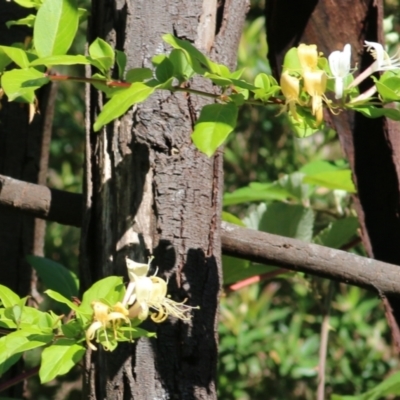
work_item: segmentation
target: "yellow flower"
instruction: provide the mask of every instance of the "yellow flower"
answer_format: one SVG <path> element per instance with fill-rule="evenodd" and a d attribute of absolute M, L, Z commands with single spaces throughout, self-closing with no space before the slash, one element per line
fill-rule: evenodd
<path fill-rule="evenodd" d="M 312 97 L 312 114 L 316 116 L 316 122 L 317 126 L 322 122 L 323 114 L 322 99 L 326 97 L 324 95 L 326 88 L 327 77 L 324 71 L 320 70 L 315 71 L 305 71 L 303 75 L 304 83 L 304 88 L 308 94 Z"/>
<path fill-rule="evenodd" d="M 311 45 L 300 44 L 297 49 L 297 52 L 298 56 L 301 66 L 304 71 L 313 71 L 317 69 L 318 59 L 318 57 L 317 46 L 313 44 Z"/>
<path fill-rule="evenodd" d="M 131 281 L 127 289 L 127 294 L 124 299 L 123 304 L 132 305 L 129 309 L 129 317 L 144 320 L 149 316 L 151 308 L 157 312 L 151 314 L 151 319 L 155 322 L 161 323 L 170 315 L 182 320 L 190 320 L 191 316 L 189 314 L 191 310 L 199 307 L 192 307 L 187 305 L 183 302 L 179 303 L 172 300 L 167 296 L 167 285 L 166 281 L 159 277 L 154 276 L 150 277 L 146 276 L 149 270 L 150 259 L 149 264 L 143 264 L 137 263 L 127 258 L 126 260 L 127 264 L 128 274 Z"/>
<path fill-rule="evenodd" d="M 280 84 L 282 92 L 286 99 L 285 105 L 289 108 L 290 112 L 294 119 L 299 120 L 296 110 L 296 103 L 300 103 L 299 99 L 300 89 L 300 83 L 298 78 L 292 76 L 286 71 L 282 73 L 280 80 Z"/>
<path fill-rule="evenodd" d="M 107 345 L 109 342 L 107 332 L 107 328 L 112 324 L 114 331 L 114 338 L 116 335 L 115 324 L 120 322 L 122 320 L 125 322 L 130 323 L 128 316 L 128 310 L 120 302 L 115 305 L 111 310 L 109 306 L 99 301 L 93 301 L 91 304 L 94 312 L 92 324 L 89 327 L 86 332 L 86 340 L 88 347 L 93 350 L 97 350 L 96 346 L 94 346 L 91 342 L 94 338 L 97 332 L 101 329 L 103 329 L 106 339 Z M 108 346 L 104 346 L 106 350 Z"/>

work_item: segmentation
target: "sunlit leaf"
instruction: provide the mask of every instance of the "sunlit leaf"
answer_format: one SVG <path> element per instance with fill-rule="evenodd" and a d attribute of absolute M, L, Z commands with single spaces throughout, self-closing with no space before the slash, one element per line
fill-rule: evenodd
<path fill-rule="evenodd" d="M 204 106 L 196 123 L 194 131 L 192 135 L 192 139 L 197 148 L 208 156 L 211 157 L 219 146 L 222 145 L 228 136 L 234 129 L 236 125 L 238 110 L 237 106 L 233 103 L 226 104 L 213 104 Z"/>
<path fill-rule="evenodd" d="M 42 6 L 40 7 L 36 17 L 33 36 L 35 48 L 40 58 L 54 55 L 59 55 L 66 54 L 71 45 L 77 31 L 79 20 L 79 15 L 76 0 L 45 0 Z"/>
<path fill-rule="evenodd" d="M 82 358 L 84 355 L 86 350 L 84 346 L 77 344 L 74 340 L 68 339 L 59 339 L 49 347 L 45 349 L 42 354 L 42 360 L 39 372 L 40 380 L 42 384 L 50 381 L 59 375 L 63 375 L 70 371 Z"/>
<path fill-rule="evenodd" d="M 133 105 L 144 101 L 154 92 L 155 88 L 140 82 L 135 82 L 128 88 L 117 93 L 105 104 L 94 125 L 94 130 L 98 131 L 105 125 L 115 119 L 126 113 L 129 108 Z"/>

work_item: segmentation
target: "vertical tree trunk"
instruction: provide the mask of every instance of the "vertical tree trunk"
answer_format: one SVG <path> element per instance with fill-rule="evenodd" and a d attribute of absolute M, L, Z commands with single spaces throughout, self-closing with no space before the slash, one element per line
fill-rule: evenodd
<path fill-rule="evenodd" d="M 329 122 L 337 131 L 344 152 L 349 161 L 358 193 L 354 196 L 355 206 L 361 225 L 363 242 L 369 255 L 380 260 L 400 265 L 400 183 L 400 140 L 398 123 L 385 118 L 369 119 L 355 112 L 344 112 L 337 116 L 326 113 Z M 318 48 L 327 57 L 332 51 L 341 50 L 346 43 L 350 43 L 352 47 L 352 66 L 357 64 L 360 72 L 372 63 L 372 57 L 365 51 L 364 40 L 383 43 L 382 21 L 383 17 L 383 1 L 361 0 L 350 2 L 334 2 L 326 0 L 307 0 L 304 7 L 295 0 L 272 0 L 267 3 L 267 33 L 270 51 L 269 58 L 276 74 L 278 76 L 284 55 L 289 48 L 303 42 L 317 44 Z M 400 350 L 400 334 L 399 329 L 400 309 L 397 298 L 390 298 L 389 302 L 384 298 L 387 316 L 397 348 Z M 292 15 L 296 15 L 296 24 L 287 23 L 285 10 L 293 10 Z M 361 85 L 361 92 L 373 85 L 371 80 Z"/>
<path fill-rule="evenodd" d="M 159 268 L 158 274 L 168 279 L 170 296 L 177 301 L 188 299 L 188 305 L 200 305 L 200 310 L 194 312 L 190 324 L 170 319 L 158 325 L 148 323 L 147 328 L 157 333 L 157 339 L 149 340 L 141 339 L 133 346 L 120 346 L 113 354 L 105 354 L 101 351 L 87 355 L 86 396 L 93 399 L 211 399 L 216 398 L 215 380 L 217 357 L 217 316 L 218 300 L 221 283 L 219 230 L 222 188 L 222 153 L 218 152 L 215 157 L 208 158 L 194 148 L 190 136 L 197 114 L 205 101 L 197 97 L 166 92 L 158 93 L 98 134 L 92 132 L 91 126 L 103 103 L 102 97 L 92 90 L 87 100 L 90 111 L 87 128 L 86 173 L 86 207 L 82 238 L 82 277 L 86 286 L 98 279 L 111 274 L 126 275 L 125 255 L 137 261 L 146 261 L 150 254 L 156 255 L 152 265 Z M 235 66 L 236 52 L 247 7 L 247 0 L 228 0 L 218 4 L 216 0 L 192 1 L 150 0 L 141 1 L 94 2 L 90 31 L 92 40 L 97 36 L 104 37 L 117 48 L 125 51 L 128 57 L 128 69 L 138 67 L 151 67 L 151 56 L 169 51 L 161 37 L 164 33 L 171 33 L 195 43 L 201 50 L 212 53 L 214 60 Z M 192 87 L 214 90 L 200 81 L 195 80 Z"/>

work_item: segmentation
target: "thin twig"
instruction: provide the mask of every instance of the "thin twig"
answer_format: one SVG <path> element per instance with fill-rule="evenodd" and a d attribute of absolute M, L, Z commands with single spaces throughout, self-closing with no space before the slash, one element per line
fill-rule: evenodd
<path fill-rule="evenodd" d="M 325 400 L 325 370 L 327 354 L 329 331 L 329 324 L 331 304 L 332 299 L 333 295 L 335 282 L 330 280 L 329 285 L 328 292 L 325 303 L 323 315 L 323 319 L 321 327 L 321 338 L 319 354 L 318 379 L 317 400 Z"/>
<path fill-rule="evenodd" d="M 0 392 L 1 392 L 31 377 L 37 374 L 41 366 L 37 366 L 16 376 L 16 377 L 9 380 L 1 384 L 0 385 Z"/>

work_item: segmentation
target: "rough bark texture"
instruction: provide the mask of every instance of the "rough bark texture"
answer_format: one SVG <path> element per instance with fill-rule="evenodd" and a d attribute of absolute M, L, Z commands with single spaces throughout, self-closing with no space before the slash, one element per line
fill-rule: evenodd
<path fill-rule="evenodd" d="M 87 356 L 86 397 L 94 399 L 216 399 L 215 379 L 217 358 L 217 316 L 218 298 L 221 284 L 220 265 L 220 200 L 222 184 L 222 153 L 209 159 L 194 148 L 190 136 L 195 119 L 204 101 L 193 96 L 161 92 L 97 135 L 89 127 L 102 105 L 102 97 L 91 91 L 88 101 L 91 107 L 88 125 L 86 180 L 86 194 L 82 248 L 82 274 L 85 285 L 109 274 L 125 274 L 125 256 L 144 262 L 150 254 L 156 255 L 152 265 L 159 268 L 158 274 L 169 280 L 169 290 L 174 300 L 188 299 L 188 304 L 201 306 L 190 323 L 172 320 L 156 326 L 149 324 L 147 328 L 157 333 L 157 340 L 139 340 L 135 346 L 120 346 L 118 351 L 110 355 L 100 352 Z M 233 66 L 236 58 L 236 51 L 247 7 L 247 0 L 221 2 L 215 33 L 213 29 L 217 15 L 217 3 L 213 0 L 195 1 L 153 0 L 149 1 L 127 1 L 93 2 L 90 40 L 97 36 L 105 37 L 115 47 L 125 51 L 128 57 L 128 68 L 151 67 L 151 57 L 169 50 L 160 37 L 165 33 L 172 33 L 181 38 L 189 40 L 205 51 L 212 49 L 215 59 Z M 196 80 L 192 87 L 206 89 L 203 83 Z"/>
<path fill-rule="evenodd" d="M 326 115 L 328 120 L 338 133 L 344 152 L 350 163 L 358 193 L 354 200 L 362 229 L 363 242 L 370 256 L 394 264 L 400 264 L 400 200 L 399 196 L 400 150 L 400 131 L 398 123 L 392 122 L 383 118 L 372 120 L 350 112 L 344 112 L 338 116 Z M 328 56 L 333 50 L 343 49 L 344 44 L 348 43 L 352 45 L 352 65 L 357 64 L 361 71 L 372 62 L 371 56 L 365 52 L 364 40 L 383 42 L 382 21 L 383 13 L 381 0 L 359 0 L 352 2 L 334 2 L 326 0 L 306 1 L 307 7 L 301 8 L 303 4 L 295 0 L 272 0 L 267 3 L 268 33 L 268 40 L 270 48 L 269 58 L 275 72 L 279 74 L 285 52 L 291 47 L 303 42 L 318 44 L 318 49 Z M 398 324 L 393 320 L 389 303 L 385 300 L 387 314 L 397 346 L 400 350 L 400 338 Z M 290 15 L 296 15 L 302 21 L 295 25 L 291 25 L 285 22 L 287 16 L 284 10 L 299 8 Z M 390 297 L 396 321 L 400 321 L 400 308 L 396 305 L 398 298 Z M 370 80 L 360 87 L 362 91 L 372 84 Z"/>
<path fill-rule="evenodd" d="M 0 173 L 18 179 L 30 182 L 38 182 L 38 169 L 42 136 L 43 117 L 36 115 L 32 123 L 28 122 L 29 112 L 28 105 L 14 102 L 10 103 L 4 98 L 1 103 L 0 116 Z M 31 280 L 31 268 L 25 260 L 25 255 L 33 253 L 34 233 L 34 221 L 33 217 L 22 214 L 15 210 L 0 206 L 0 283 L 9 287 L 20 295 L 25 296 L 29 293 Z M 9 29 L 5 25 L 6 21 L 19 19 L 26 15 L 30 12 L 13 2 L 0 1 L 0 36 L 2 45 L 10 45 L 17 42 L 24 42 L 26 37 L 31 36 L 31 32 L 23 27 L 15 26 Z M 2 393 L 3 396 L 21 398 L 21 385 L 17 385 Z M 41 107 L 41 115 L 45 115 L 46 93 L 42 92 L 42 98 L 38 100 Z M 2 380 L 10 379 L 18 371 L 18 366 L 4 376 Z"/>

